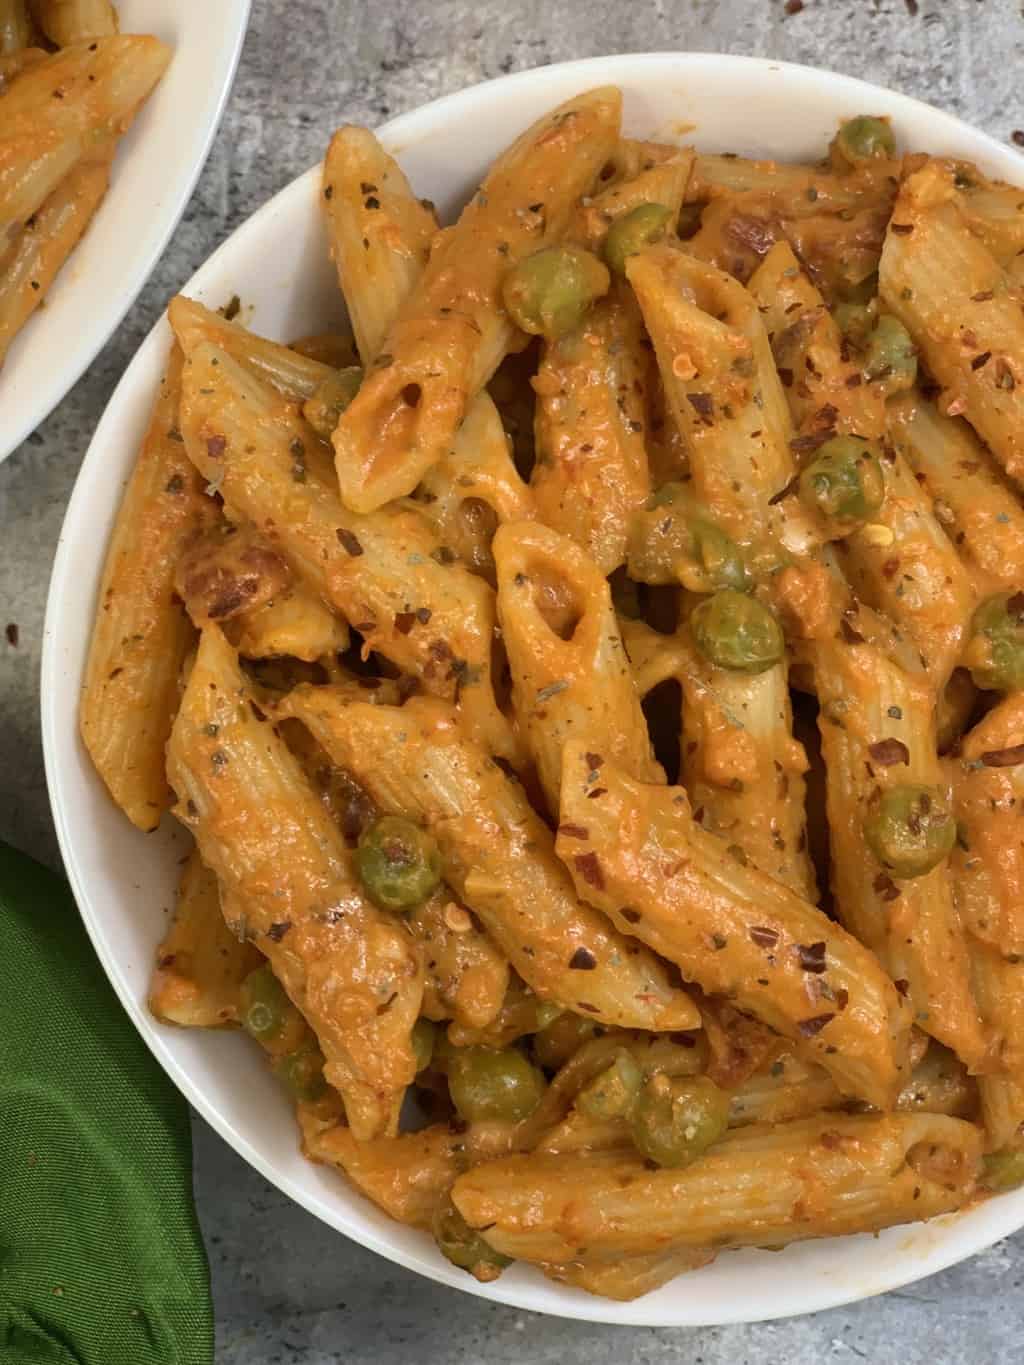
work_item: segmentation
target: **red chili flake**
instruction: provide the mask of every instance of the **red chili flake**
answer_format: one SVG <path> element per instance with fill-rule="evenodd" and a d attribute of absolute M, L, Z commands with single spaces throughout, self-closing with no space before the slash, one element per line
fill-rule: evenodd
<path fill-rule="evenodd" d="M 573 861 L 576 868 L 580 875 L 587 884 L 600 891 L 604 889 L 605 885 L 603 874 L 597 854 L 592 851 L 585 854 L 575 855 Z"/>
<path fill-rule="evenodd" d="M 17 648 L 19 643 L 19 627 L 16 623 L 10 622 L 5 626 L 5 636 L 8 643 L 12 648 Z"/>
<path fill-rule="evenodd" d="M 408 635 L 416 621 L 416 614 L 411 611 L 397 612 L 394 618 L 394 625 L 396 630 L 403 635 Z"/>
<path fill-rule="evenodd" d="M 355 534 L 345 528 L 336 528 L 336 535 L 339 542 L 348 554 L 352 557 L 358 557 L 363 555 L 364 551 L 360 541 Z"/>
<path fill-rule="evenodd" d="M 885 561 L 882 566 L 883 575 L 888 579 L 894 578 L 899 570 L 900 564 L 899 559 L 894 558 Z"/>
<path fill-rule="evenodd" d="M 585 760 L 590 770 L 598 770 L 603 766 L 604 758 L 599 754 L 588 751 L 585 755 Z"/>
<path fill-rule="evenodd" d="M 210 458 L 217 459 L 222 457 L 226 448 L 227 442 L 226 437 L 222 435 L 217 435 L 207 439 L 207 451 Z"/>
<path fill-rule="evenodd" d="M 584 947 L 578 947 L 568 962 L 568 968 L 575 970 L 591 970 L 595 969 L 597 965 L 597 960 L 591 951 Z"/>
<path fill-rule="evenodd" d="M 621 917 L 629 923 L 634 924 L 638 923 L 642 917 L 640 912 L 628 907 L 624 907 L 619 912 Z"/>
<path fill-rule="evenodd" d="M 792 368 L 787 367 L 777 367 L 777 374 L 782 384 L 786 387 L 792 387 L 794 376 Z"/>
<path fill-rule="evenodd" d="M 826 970 L 826 946 L 824 941 L 819 941 L 808 945 L 797 944 L 797 949 L 802 970 L 809 973 L 820 974 Z"/>
<path fill-rule="evenodd" d="M 849 991 L 845 988 L 839 988 L 835 994 L 835 1002 L 839 1011 L 843 1011 L 847 1006 L 849 999 Z"/>
<path fill-rule="evenodd" d="M 595 799 L 607 794 L 607 789 L 603 788 L 596 788 L 587 794 L 587 799 Z"/>
<path fill-rule="evenodd" d="M 820 1134 L 818 1140 L 821 1145 L 828 1150 L 837 1150 L 841 1146 L 842 1138 L 840 1133 L 831 1131 L 825 1131 Z"/>
<path fill-rule="evenodd" d="M 835 1013 L 825 1013 L 799 1022 L 798 1029 L 801 1035 L 806 1038 L 815 1037 L 829 1023 L 835 1018 Z"/>
<path fill-rule="evenodd" d="M 686 397 L 704 425 L 712 425 L 714 416 L 714 403 L 711 395 L 707 393 L 689 393 Z"/>
<path fill-rule="evenodd" d="M 891 223 L 890 228 L 893 233 L 900 235 L 910 235 L 914 230 L 914 224 L 901 224 Z"/>
<path fill-rule="evenodd" d="M 285 936 L 292 926 L 291 921 L 284 921 L 272 923 L 267 931 L 267 937 L 276 942 L 280 942 Z"/>
<path fill-rule="evenodd" d="M 883 901 L 890 902 L 898 898 L 901 894 L 900 890 L 888 874 L 883 872 L 874 877 L 873 888 Z"/>
<path fill-rule="evenodd" d="M 997 768 L 1016 766 L 1024 762 L 1024 744 L 997 750 L 985 751 L 980 756 L 980 761 L 984 766 Z"/>
<path fill-rule="evenodd" d="M 977 371 L 985 366 L 991 358 L 991 351 L 984 351 L 974 357 L 971 362 L 971 366 L 972 371 Z"/>
<path fill-rule="evenodd" d="M 860 386 L 864 382 L 860 373 L 854 372 L 849 376 L 845 382 L 845 386 L 848 388 L 854 388 Z"/>
<path fill-rule="evenodd" d="M 779 941 L 779 933 L 770 927 L 758 926 L 752 926 L 749 930 L 749 937 L 757 946 L 768 949 L 776 947 Z"/>
<path fill-rule="evenodd" d="M 883 766 L 893 766 L 899 764 L 909 765 L 909 750 L 906 744 L 894 737 L 889 737 L 875 742 L 868 747 L 868 752 L 873 760 Z"/>
<path fill-rule="evenodd" d="M 797 454 L 811 453 L 816 452 L 818 448 L 832 438 L 834 431 L 830 428 L 815 431 L 793 438 L 789 443 L 790 449 Z"/>
<path fill-rule="evenodd" d="M 844 614 L 840 624 L 840 629 L 843 640 L 848 644 L 852 645 L 864 643 L 865 637 L 853 627 Z"/>
<path fill-rule="evenodd" d="M 994 298 L 994 292 L 990 290 L 981 291 L 971 296 L 972 301 L 977 302 L 983 302 L 988 301 Z"/>
<path fill-rule="evenodd" d="M 580 825 L 568 823 L 559 826 L 558 833 L 567 837 L 585 840 L 589 838 L 589 834 L 587 828 Z"/>
<path fill-rule="evenodd" d="M 416 609 L 415 615 L 418 621 L 422 624 L 426 624 L 430 621 L 432 614 L 431 609 L 424 607 L 420 607 Z"/>

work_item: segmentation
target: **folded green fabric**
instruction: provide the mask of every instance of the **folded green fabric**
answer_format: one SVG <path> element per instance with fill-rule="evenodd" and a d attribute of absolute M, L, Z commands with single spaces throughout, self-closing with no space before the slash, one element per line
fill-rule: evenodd
<path fill-rule="evenodd" d="M 43 868 L 0 844 L 0 1360 L 6 1365 L 205 1365 L 213 1361 L 213 1330 L 208 1266 L 194 1210 L 191 1177 L 191 1144 L 186 1105 L 144 1046 L 103 975 L 65 884 Z"/>

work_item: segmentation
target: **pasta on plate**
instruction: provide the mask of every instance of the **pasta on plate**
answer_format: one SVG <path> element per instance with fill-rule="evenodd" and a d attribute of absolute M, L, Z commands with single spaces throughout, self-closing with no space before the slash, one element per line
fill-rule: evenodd
<path fill-rule="evenodd" d="M 142 831 L 171 811 L 193 834 L 174 920 L 157 952 L 149 1006 L 168 1026 L 241 1027 L 256 1040 L 295 1106 L 302 1147 L 396 1220 L 428 1231 L 447 1260 L 487 1282 L 515 1259 L 598 1295 L 632 1299 L 736 1246 L 770 1247 L 934 1217 L 1024 1180 L 1024 993 L 1020 813 L 1024 792 L 1024 551 L 1020 192 L 958 162 L 899 152 L 888 122 L 866 114 L 843 123 L 817 166 L 756 162 L 624 137 L 618 89 L 585 90 L 518 136 L 453 223 L 442 226 L 371 132 L 347 126 L 334 134 L 323 169 L 322 211 L 353 334 L 271 341 L 185 297 L 169 305 L 175 343 L 108 549 L 80 714 L 81 736 L 113 799 Z"/>
<path fill-rule="evenodd" d="M 118 141 L 163 75 L 172 55 L 166 44 L 155 37 L 119 34 L 117 13 L 110 0 L 0 0 L 0 367 L 17 332 L 44 301 L 52 283 L 88 227 L 107 190 Z"/>

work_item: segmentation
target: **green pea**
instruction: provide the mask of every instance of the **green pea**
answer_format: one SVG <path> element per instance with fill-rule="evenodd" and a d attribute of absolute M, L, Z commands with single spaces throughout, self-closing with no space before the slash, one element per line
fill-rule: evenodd
<path fill-rule="evenodd" d="M 1024 1149 L 1005 1148 L 989 1154 L 983 1158 L 983 1169 L 981 1183 L 991 1190 L 1002 1191 L 1018 1187 L 1024 1183 Z"/>
<path fill-rule="evenodd" d="M 411 1041 L 413 1053 L 415 1058 L 417 1075 L 429 1066 L 433 1056 L 437 1031 L 433 1023 L 429 1020 L 421 1017 L 416 1022 L 412 1030 Z"/>
<path fill-rule="evenodd" d="M 445 1195 L 439 1203 L 432 1218 L 432 1231 L 436 1244 L 447 1260 L 470 1273 L 482 1283 L 496 1280 L 504 1268 L 511 1264 L 511 1259 L 494 1250 L 479 1234 L 469 1227 L 449 1196 Z"/>
<path fill-rule="evenodd" d="M 310 1039 L 296 1050 L 274 1060 L 271 1067 L 275 1076 L 285 1084 L 297 1100 L 313 1101 L 321 1097 L 327 1088 L 323 1073 L 324 1058 L 317 1043 Z"/>
<path fill-rule="evenodd" d="M 688 526 L 693 540 L 695 556 L 706 577 L 706 590 L 732 589 L 738 592 L 745 592 L 750 588 L 751 580 L 741 550 L 734 540 L 717 525 L 701 517 L 693 517 Z"/>
<path fill-rule="evenodd" d="M 363 372 L 357 365 L 334 371 L 321 382 L 303 406 L 303 414 L 312 427 L 327 440 L 331 438 L 341 416 L 353 400 L 362 382 Z"/>
<path fill-rule="evenodd" d="M 581 1090 L 576 1099 L 576 1108 L 588 1117 L 597 1120 L 605 1120 L 628 1115 L 642 1086 L 643 1076 L 635 1061 L 628 1051 L 623 1050 L 617 1053 L 611 1065 Z"/>
<path fill-rule="evenodd" d="M 887 397 L 912 387 L 917 378 L 917 351 L 908 331 L 898 319 L 888 314 L 881 314 L 867 339 L 866 357 L 863 372 L 867 380 L 881 385 Z"/>
<path fill-rule="evenodd" d="M 878 806 L 865 822 L 865 837 L 871 850 L 882 864 L 898 878 L 908 879 L 924 875 L 939 864 L 953 848 L 956 838 L 956 822 L 940 788 L 916 784 L 902 784 L 888 789 L 882 794 Z"/>
<path fill-rule="evenodd" d="M 774 614 L 754 598 L 729 589 L 718 592 L 701 602 L 693 611 L 690 619 L 696 645 L 702 654 L 715 666 L 752 674 L 763 672 L 783 658 L 784 644 L 782 633 Z"/>
<path fill-rule="evenodd" d="M 607 293 L 610 286 L 610 275 L 604 264 L 595 256 L 579 247 L 564 245 L 546 248 L 521 261 L 506 274 L 502 288 L 504 304 L 513 321 L 522 331 L 555 339 L 577 327 L 594 301 Z"/>
<path fill-rule="evenodd" d="M 662 1167 L 682 1167 L 692 1162 L 724 1134 L 728 1124 L 729 1099 L 727 1094 L 706 1077 L 672 1078 L 658 1073 L 646 1083 L 637 1098 L 631 1117 L 631 1128 L 634 1144 L 643 1155 Z"/>
<path fill-rule="evenodd" d="M 411 909 L 425 901 L 441 882 L 441 857 L 435 840 L 423 828 L 399 816 L 384 816 L 369 826 L 359 838 L 355 856 L 358 872 L 368 895 L 381 908 L 400 911 Z"/>
<path fill-rule="evenodd" d="M 885 498 L 885 484 L 879 459 L 873 444 L 857 436 L 838 436 L 824 443 L 814 460 L 802 471 L 799 481 L 800 496 L 805 505 L 833 521 L 844 524 L 861 523 L 879 510 Z"/>
<path fill-rule="evenodd" d="M 520 1121 L 534 1111 L 545 1090 L 545 1076 L 516 1048 L 497 1050 L 474 1046 L 457 1050 L 448 1059 L 448 1079 L 451 1098 L 461 1117 L 469 1122 L 488 1120 Z"/>
<path fill-rule="evenodd" d="M 560 1068 L 585 1043 L 597 1035 L 599 1026 L 585 1016 L 566 1011 L 535 1034 L 532 1040 L 533 1054 L 540 1065 L 551 1070 Z"/>
<path fill-rule="evenodd" d="M 243 1027 L 254 1039 L 262 1044 L 272 1044 L 284 1034 L 290 1025 L 294 1008 L 269 965 L 265 964 L 249 974 L 242 983 L 240 994 L 241 1013 L 240 1018 Z"/>
<path fill-rule="evenodd" d="M 861 115 L 848 120 L 842 124 L 836 138 L 836 147 L 842 157 L 853 166 L 875 158 L 890 158 L 896 155 L 895 139 L 890 126 L 886 120 L 873 116 Z"/>
<path fill-rule="evenodd" d="M 626 259 L 663 238 L 669 229 L 673 214 L 669 207 L 656 203 L 645 203 L 638 206 L 616 219 L 609 228 L 604 244 L 604 255 L 606 263 L 615 274 L 624 275 Z"/>
<path fill-rule="evenodd" d="M 1024 688 L 1024 591 L 1003 592 L 980 603 L 972 618 L 971 637 L 964 658 L 973 680 L 980 689 L 996 691 L 1014 691 Z"/>

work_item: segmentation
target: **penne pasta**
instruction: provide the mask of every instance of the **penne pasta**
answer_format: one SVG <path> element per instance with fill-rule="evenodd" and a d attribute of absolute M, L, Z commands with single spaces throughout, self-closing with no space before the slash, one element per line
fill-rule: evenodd
<path fill-rule="evenodd" d="M 540 1264 L 573 1262 L 584 1250 L 589 1259 L 616 1262 L 623 1257 L 685 1247 L 774 1246 L 803 1238 L 871 1231 L 957 1208 L 975 1187 L 980 1157 L 979 1133 L 972 1125 L 941 1115 L 842 1116 L 833 1114 L 781 1125 L 751 1125 L 728 1135 L 701 1159 L 681 1170 L 649 1170 L 638 1156 L 617 1152 L 565 1156 L 515 1155 L 474 1168 L 457 1178 L 451 1195 L 462 1216 L 498 1252 Z"/>
<path fill-rule="evenodd" d="M 529 128 L 495 164 L 455 226 L 435 243 L 426 269 L 390 327 L 372 372 L 337 427 L 334 438 L 337 471 L 343 499 L 354 511 L 371 512 L 393 497 L 408 494 L 449 447 L 468 404 L 490 379 L 504 355 L 516 345 L 516 335 L 498 297 L 503 276 L 517 261 L 564 236 L 575 201 L 593 185 L 617 138 L 622 99 L 617 89 L 605 88 L 577 97 Z"/>
<path fill-rule="evenodd" d="M 932 692 L 866 643 L 820 644 L 815 655 L 815 681 L 820 706 L 819 725 L 827 779 L 827 810 L 832 842 L 832 879 L 837 911 L 846 927 L 875 952 L 913 1008 L 915 1021 L 922 1030 L 952 1049 L 972 1071 L 983 1066 L 986 1042 L 971 988 L 966 944 L 944 859 L 927 870 L 916 869 L 907 876 L 882 864 L 869 842 L 869 827 L 886 792 L 911 791 L 907 784 L 919 785 L 937 805 L 947 798 L 937 755 Z"/>
<path fill-rule="evenodd" d="M 108 154 L 102 160 L 82 163 L 69 172 L 20 232 L 9 254 L 0 258 L 0 368 L 15 336 L 28 319 L 45 301 L 53 281 L 87 229 L 109 186 L 110 162 Z"/>
<path fill-rule="evenodd" d="M 1008 474 L 1018 483 L 1024 476 L 1024 321 L 997 261 L 967 227 L 958 209 L 954 173 L 942 162 L 931 162 L 903 183 L 886 239 L 879 272 L 879 288 L 887 307 L 904 323 L 918 344 L 929 369 L 942 387 L 937 406 L 945 416 L 964 415 Z"/>
<path fill-rule="evenodd" d="M 886 1108 L 892 1103 L 903 1072 L 907 1021 L 893 986 L 868 950 L 801 897 L 730 853 L 727 845 L 695 823 L 682 789 L 640 785 L 612 763 L 572 742 L 566 745 L 557 852 L 569 869 L 580 895 L 599 907 L 622 932 L 630 933 L 677 965 L 685 978 L 710 993 L 719 994 L 798 1045 L 827 1069 L 844 1092 Z"/>
<path fill-rule="evenodd" d="M 32 35 L 32 28 L 24 0 L 0 0 L 0 58 L 20 53 L 30 46 Z"/>
<path fill-rule="evenodd" d="M 537 456 L 531 479 L 538 515 L 549 525 L 572 539 L 591 556 L 602 574 L 607 575 L 625 561 L 630 514 L 642 506 L 651 489 L 645 443 L 647 365 L 642 345 L 643 323 L 634 298 L 627 289 L 619 287 L 598 303 L 581 326 L 547 345 L 534 384 L 538 396 L 535 432 Z"/>
<path fill-rule="evenodd" d="M 110 0 L 32 0 L 32 14 L 47 38 L 59 48 L 112 35 L 118 32 L 117 15 Z"/>
<path fill-rule="evenodd" d="M 357 889 L 344 839 L 306 781 L 299 766 L 266 719 L 248 704 L 252 698 L 231 648 L 215 626 L 205 629 L 168 746 L 168 778 L 178 797 L 176 815 L 193 832 L 205 863 L 214 871 L 241 914 L 233 927 L 238 936 L 259 945 L 291 999 L 314 1029 L 325 1057 L 324 1076 L 342 1094 L 352 1134 L 363 1139 L 394 1131 L 402 1094 L 416 1072 L 410 1038 L 422 998 L 423 972 L 419 951 L 404 925 L 374 908 Z"/>
<path fill-rule="evenodd" d="M 196 635 L 175 595 L 174 578 L 179 556 L 186 541 L 214 522 L 216 508 L 188 460 L 177 423 L 182 363 L 181 352 L 174 346 L 136 464 L 128 482 L 107 552 L 79 711 L 79 728 L 87 751 L 116 803 L 140 830 L 154 830 L 171 799 L 164 769 L 164 751 L 178 702 L 179 674 Z"/>
<path fill-rule="evenodd" d="M 599 915 L 576 897 L 554 853 L 550 832 L 528 803 L 520 785 L 464 735 L 451 708 L 415 697 L 402 708 L 351 706 L 327 688 L 298 688 L 284 703 L 286 712 L 302 720 L 336 763 L 353 773 L 383 810 L 425 823 L 440 844 L 448 884 L 473 912 L 525 982 L 540 996 L 608 1025 L 646 1029 L 699 1027 L 699 1014 L 688 995 L 669 984 L 668 972 L 655 957 L 608 927 Z"/>
<path fill-rule="evenodd" d="M 147 1002 L 151 1012 L 164 1022 L 190 1027 L 221 1027 L 239 1022 L 241 982 L 264 960 L 253 945 L 238 940 L 226 924 L 221 908 L 218 878 L 204 865 L 198 851 L 193 850 L 186 863 L 180 881 L 173 922 L 158 949 Z"/>
<path fill-rule="evenodd" d="M 694 161 L 692 148 L 669 149 L 668 155 L 652 164 L 645 164 L 632 175 L 614 182 L 601 192 L 580 201 L 568 234 L 593 250 L 600 250 L 609 228 L 615 221 L 643 205 L 655 204 L 669 210 L 669 222 L 674 224 L 678 219 Z"/>
<path fill-rule="evenodd" d="M 388 510 L 365 517 L 348 512 L 329 486 L 299 458 L 316 440 L 295 409 L 210 343 L 201 343 L 187 358 L 184 370 L 181 426 L 189 456 L 233 511 L 259 529 L 285 558 L 298 579 L 341 614 L 359 631 L 368 646 L 420 678 L 430 691 L 459 700 L 467 725 L 496 753 L 509 757 L 515 750 L 508 724 L 496 706 L 491 681 L 491 647 L 494 624 L 493 594 L 486 584 L 446 560 L 422 519 L 408 511 Z"/>
<path fill-rule="evenodd" d="M 471 913 L 453 899 L 445 887 L 441 887 L 428 901 L 410 912 L 408 922 L 414 938 L 421 944 L 425 967 L 423 1014 L 434 1021 L 452 1019 L 459 1025 L 471 1030 L 487 1030 L 499 1018 L 509 988 L 510 970 L 507 958 L 491 940 Z"/>
<path fill-rule="evenodd" d="M 653 755 L 647 728 L 613 610 L 608 584 L 593 561 L 571 541 L 539 523 L 521 523 L 500 529 L 493 544 L 498 570 L 498 614 L 511 671 L 513 703 L 527 748 L 535 764 L 550 813 L 557 814 L 560 799 L 563 745 L 572 738 L 613 757 L 642 781 L 662 782 L 665 775 Z"/>

